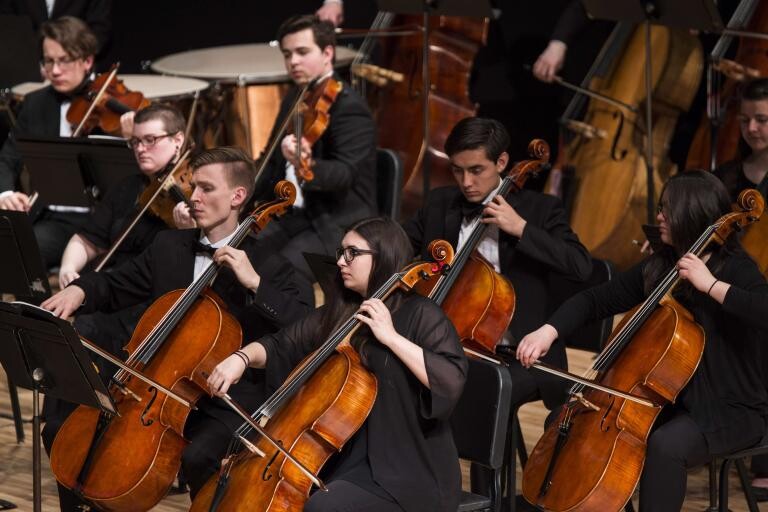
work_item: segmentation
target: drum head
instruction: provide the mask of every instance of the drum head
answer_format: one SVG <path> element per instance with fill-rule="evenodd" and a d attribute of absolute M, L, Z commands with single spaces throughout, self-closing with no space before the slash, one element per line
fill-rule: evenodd
<path fill-rule="evenodd" d="M 160 58 L 151 65 L 152 69 L 158 73 L 183 77 L 192 77 L 223 82 L 237 82 L 247 84 L 258 84 L 288 82 L 290 78 L 285 69 L 282 55 L 278 47 L 273 47 L 266 43 L 234 45 L 187 51 Z M 342 67 L 351 63 L 357 52 L 344 47 L 337 47 L 335 67 Z"/>

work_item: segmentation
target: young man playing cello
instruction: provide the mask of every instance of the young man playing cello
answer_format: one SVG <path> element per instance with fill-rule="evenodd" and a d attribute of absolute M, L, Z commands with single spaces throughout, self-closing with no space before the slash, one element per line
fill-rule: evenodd
<path fill-rule="evenodd" d="M 302 136 L 301 155 L 309 163 L 315 177 L 310 181 L 297 178 L 297 168 L 301 166 L 296 154 L 296 135 L 284 135 L 278 148 L 268 162 L 256 188 L 255 197 L 261 199 L 268 197 L 275 183 L 284 178 L 297 184 L 298 196 L 292 213 L 269 226 L 263 236 L 270 246 L 277 248 L 307 277 L 314 280 L 302 253 L 309 252 L 333 255 L 346 227 L 356 221 L 374 214 L 376 193 L 375 182 L 375 126 L 366 103 L 343 81 L 342 88 L 329 110 L 330 122 L 318 141 L 312 147 Z M 316 88 L 324 87 L 326 79 L 341 80 L 334 73 L 335 38 L 333 26 L 313 16 L 296 16 L 285 21 L 278 30 L 277 36 L 287 69 L 296 87 L 284 98 L 270 141 L 274 140 L 277 129 L 283 122 L 303 86 L 317 80 Z"/>
<path fill-rule="evenodd" d="M 414 218 L 403 225 L 417 253 L 426 258 L 428 243 L 437 238 L 448 240 L 458 250 L 466 240 L 476 217 L 482 215 L 482 222 L 492 226 L 478 246 L 479 253 L 512 283 L 516 294 L 516 309 L 502 344 L 514 345 L 535 326 L 544 320 L 552 307 L 548 298 L 548 278 L 551 273 L 559 273 L 580 280 L 588 279 L 592 268 L 590 255 L 569 227 L 563 208 L 557 198 L 524 189 L 510 194 L 505 198 L 493 195 L 501 185 L 501 176 L 509 162 L 508 147 L 509 137 L 504 127 L 498 121 L 481 118 L 465 118 L 454 127 L 446 140 L 445 146 L 458 187 L 445 187 L 432 191 L 427 201 Z M 513 383 L 511 404 L 513 408 L 530 401 L 541 399 L 550 410 L 565 399 L 565 388 L 562 381 L 541 372 L 530 372 L 516 362 L 509 365 Z M 564 369 L 567 363 L 564 344 L 554 346 L 544 361 Z M 473 480 L 480 478 L 473 470 Z"/>
<path fill-rule="evenodd" d="M 303 316 L 309 309 L 311 290 L 299 286 L 295 280 L 295 273 L 288 262 L 261 243 L 248 236 L 239 249 L 226 246 L 238 225 L 238 217 L 252 191 L 255 169 L 246 154 L 234 148 L 217 148 L 203 152 L 191 161 L 194 191 L 191 198 L 194 208 L 193 215 L 200 229 L 162 231 L 147 249 L 137 257 L 107 273 L 91 273 L 81 277 L 41 305 L 59 317 L 68 317 L 75 312 L 108 311 L 128 307 L 148 299 L 154 299 L 171 290 L 185 288 L 201 273 L 212 260 L 222 267 L 212 287 L 241 325 L 245 339 L 254 339 L 273 331 Z M 202 399 L 186 424 L 185 436 L 192 442 L 182 457 L 182 469 L 189 482 L 193 495 L 212 473 L 223 455 L 232 432 L 242 421 L 219 400 Z M 254 409 L 264 399 L 263 382 L 254 376 L 240 382 L 233 391 L 233 398 L 247 409 Z M 46 443 L 49 447 L 58 426 L 46 424 Z"/>
<path fill-rule="evenodd" d="M 53 21 L 44 22 L 41 28 L 42 50 L 41 68 L 50 85 L 26 96 L 16 124 L 0 151 L 0 209 L 22 211 L 28 211 L 30 207 L 30 197 L 18 190 L 22 161 L 15 142 L 20 137 L 70 137 L 74 128 L 65 119 L 72 97 L 83 87 L 91 72 L 95 55 L 98 49 L 97 39 L 85 23 L 75 17 L 65 16 Z M 34 230 L 45 265 L 50 268 L 59 263 L 64 248 L 70 238 L 87 220 L 87 209 L 63 206 L 49 206 L 34 223 Z"/>

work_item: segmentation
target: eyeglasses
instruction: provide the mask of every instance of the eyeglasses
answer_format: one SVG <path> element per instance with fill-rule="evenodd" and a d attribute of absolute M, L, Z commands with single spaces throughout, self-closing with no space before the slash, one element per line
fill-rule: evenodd
<path fill-rule="evenodd" d="M 343 256 L 346 263 L 350 263 L 354 260 L 356 256 L 366 254 L 374 254 L 377 252 L 370 250 L 360 249 L 353 246 L 346 247 L 341 247 L 336 250 L 336 254 L 337 260 Z"/>
<path fill-rule="evenodd" d="M 668 218 L 668 208 L 661 202 L 657 203 L 656 212 L 657 214 L 661 214 L 666 218 Z"/>
<path fill-rule="evenodd" d="M 161 138 L 170 137 L 176 134 L 167 133 L 169 134 L 151 135 L 147 135 L 140 138 L 138 137 L 132 137 L 126 141 L 129 148 L 136 149 L 141 144 L 146 148 L 150 148 L 154 146 Z"/>
<path fill-rule="evenodd" d="M 63 57 L 65 58 L 58 59 L 44 58 L 40 60 L 40 65 L 48 71 L 52 70 L 57 64 L 61 69 L 69 69 L 78 59 L 73 58 L 69 57 Z"/>

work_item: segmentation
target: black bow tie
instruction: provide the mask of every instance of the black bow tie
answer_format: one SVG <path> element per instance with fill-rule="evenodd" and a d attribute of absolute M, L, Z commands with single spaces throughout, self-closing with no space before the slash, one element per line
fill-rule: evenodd
<path fill-rule="evenodd" d="M 215 252 L 216 252 L 217 248 L 213 247 L 210 245 L 202 243 L 198 240 L 194 240 L 192 246 L 193 252 L 196 254 L 206 254 L 212 257 Z"/>
<path fill-rule="evenodd" d="M 485 205 L 481 203 L 474 203 L 470 202 L 464 198 L 462 198 L 460 205 L 461 212 L 463 217 L 469 220 L 473 220 L 480 215 L 485 207 Z"/>

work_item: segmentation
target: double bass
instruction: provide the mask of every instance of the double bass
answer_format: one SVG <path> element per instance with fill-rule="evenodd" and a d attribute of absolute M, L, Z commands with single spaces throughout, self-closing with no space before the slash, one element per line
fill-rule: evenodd
<path fill-rule="evenodd" d="M 298 512 L 303 509 L 313 484 L 325 490 L 323 482 L 316 476 L 330 456 L 339 451 L 363 424 L 373 406 L 377 391 L 376 377 L 363 367 L 358 353 L 348 341 L 361 324 L 353 314 L 312 353 L 303 360 L 274 394 L 251 416 L 239 411 L 247 422 L 235 432 L 236 444 L 245 447 L 238 454 L 233 446 L 218 476 L 212 477 L 197 494 L 191 506 L 191 512 Z M 389 278 L 371 297 L 384 300 L 397 290 L 410 290 L 419 282 L 442 272 L 453 258 L 453 248 L 446 242 L 439 240 L 432 242 L 430 249 L 435 261 L 414 263 Z"/>
<path fill-rule="evenodd" d="M 653 101 L 653 161 L 655 190 L 659 190 L 661 184 L 673 171 L 666 154 L 678 115 L 689 108 L 699 83 L 703 64 L 700 44 L 696 37 L 683 31 L 655 25 L 651 27 L 652 69 L 652 91 L 646 91 L 644 80 L 638 79 L 638 71 L 645 60 L 645 40 L 643 26 L 633 28 L 621 23 L 612 34 L 588 77 L 589 89 L 618 101 L 606 102 L 601 99 L 590 99 L 581 124 L 572 123 L 576 108 L 570 106 L 562 122 L 573 129 L 576 135 L 565 150 L 565 160 L 575 169 L 572 188 L 563 199 L 570 212 L 570 224 L 594 257 L 611 261 L 622 270 L 639 261 L 640 253 L 631 241 L 642 238 L 641 225 L 648 220 L 648 195 L 645 146 L 648 135 L 643 113 L 646 96 L 651 92 Z M 578 96 L 571 105 L 582 99 Z"/>
<path fill-rule="evenodd" d="M 739 97 L 742 85 L 747 79 L 768 76 L 768 41 L 763 39 L 749 38 L 740 39 L 734 61 L 727 61 L 723 57 L 734 36 L 722 35 L 709 56 L 714 65 L 710 69 L 708 115 L 703 116 L 690 147 L 685 168 L 715 170 L 720 164 L 745 157 L 740 150 L 741 135 L 738 118 L 739 110 Z M 740 4 L 729 23 L 729 27 L 752 32 L 766 32 L 768 28 L 768 3 L 755 0 L 748 0 Z M 721 76 L 718 69 L 729 77 L 718 91 Z"/>
<path fill-rule="evenodd" d="M 389 80 L 375 92 L 374 103 L 378 105 L 375 115 L 379 134 L 378 146 L 394 150 L 403 162 L 404 171 L 402 204 L 403 214 L 408 216 L 422 205 L 425 182 L 422 167 L 425 153 L 429 153 L 429 181 L 426 185 L 432 188 L 454 183 L 447 156 L 442 149 L 449 132 L 460 119 L 475 115 L 477 108 L 469 99 L 469 78 L 474 57 L 480 46 L 485 44 L 488 28 L 488 20 L 483 18 L 440 16 L 431 16 L 429 23 L 429 73 L 428 110 L 430 131 L 425 148 L 423 133 L 424 82 L 422 73 L 423 41 L 421 33 L 391 39 L 385 43 L 382 53 L 382 66 L 402 76 L 395 80 Z M 423 18 L 418 16 L 395 16 L 392 22 L 394 26 L 415 27 L 419 32 L 423 27 Z M 406 130 L 403 124 L 405 119 L 409 125 Z"/>
<path fill-rule="evenodd" d="M 169 292 L 157 299 L 142 315 L 126 348 L 129 354 L 126 364 L 132 371 L 121 369 L 113 378 L 109 389 L 119 413 L 113 416 L 90 407 L 80 406 L 66 420 L 57 434 L 51 450 L 51 468 L 59 483 L 104 510 L 119 511 L 149 510 L 164 497 L 178 473 L 182 452 L 188 444 L 183 435 L 186 419 L 198 400 L 208 391 L 207 376 L 216 365 L 240 347 L 242 335 L 240 325 L 226 309 L 224 302 L 208 287 L 218 273 L 219 266 L 211 262 L 188 288 Z M 295 199 L 295 187 L 283 180 L 274 188 L 277 198 L 257 208 L 238 226 L 228 245 L 237 247 L 252 230 L 260 231 L 275 217 L 286 212 Z M 137 371 L 145 377 L 140 379 L 134 378 Z M 147 385 L 145 378 L 159 385 Z"/>
<path fill-rule="evenodd" d="M 585 380 L 570 389 L 571 400 L 565 405 L 537 443 L 524 468 L 522 488 L 524 498 L 544 511 L 619 511 L 630 498 L 639 480 L 644 463 L 646 443 L 652 427 L 663 406 L 674 401 L 696 371 L 704 350 L 704 332 L 691 315 L 671 294 L 680 280 L 677 268 L 673 267 L 644 301 L 622 320 L 610 338 L 605 349 L 598 355 Z M 763 198 L 756 190 L 746 190 L 739 197 L 740 211 L 724 215 L 704 231 L 687 252 L 701 256 L 712 243 L 723 244 L 728 236 L 758 219 L 764 210 Z M 578 478 L 574 478 L 574 468 L 578 468 Z M 619 392 L 605 392 L 609 388 Z M 591 384 L 603 387 L 597 390 Z"/>

